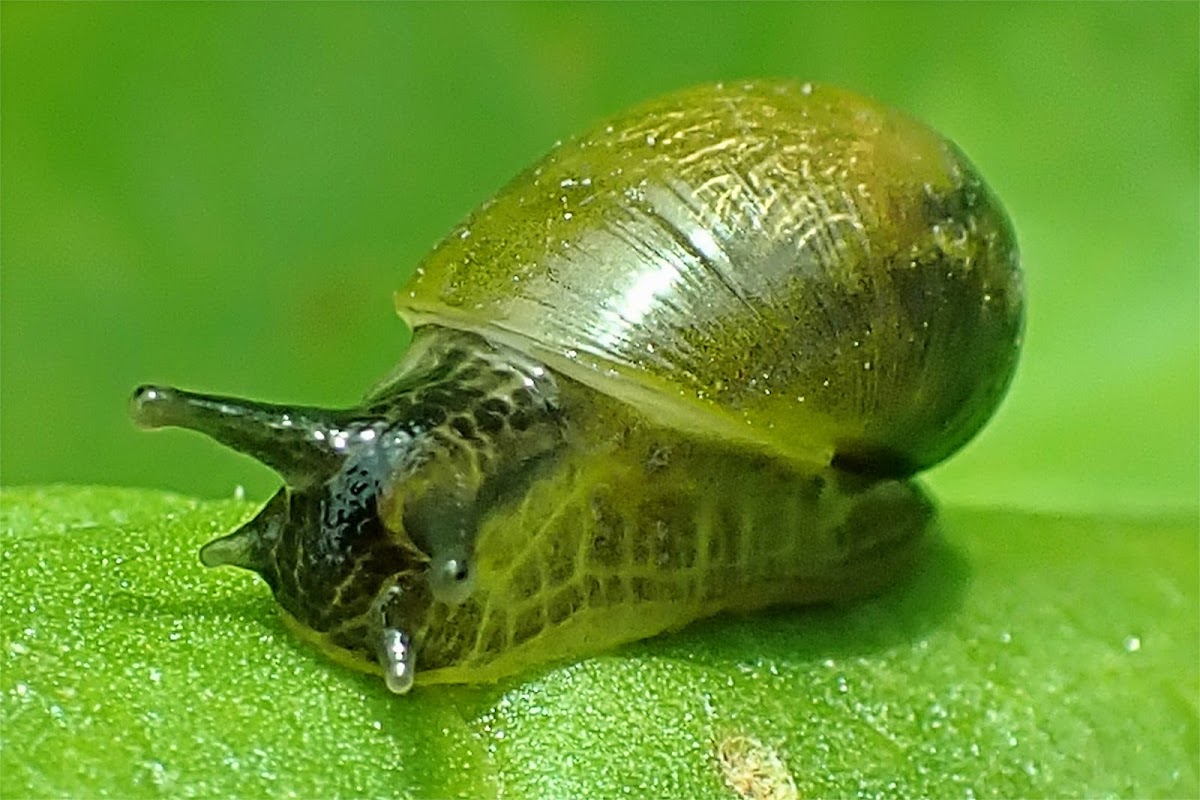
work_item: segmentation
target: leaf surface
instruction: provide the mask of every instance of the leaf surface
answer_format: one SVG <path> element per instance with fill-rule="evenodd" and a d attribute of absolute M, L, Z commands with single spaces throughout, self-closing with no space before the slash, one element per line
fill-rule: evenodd
<path fill-rule="evenodd" d="M 558 665 L 491 687 L 419 687 L 410 697 L 392 697 L 379 680 L 332 665 L 287 634 L 265 586 L 248 573 L 201 568 L 194 550 L 256 511 L 248 502 L 191 500 L 152 491 L 53 487 L 3 490 L 0 529 L 3 552 L 0 696 L 0 796 L 158 796 L 607 796 L 738 797 L 738 792 L 798 791 L 799 796 L 1197 796 L 1200 747 L 1200 567 L 1196 517 L 1129 518 L 1035 515 L 1005 510 L 949 508 L 917 572 L 885 596 L 844 608 L 789 609 L 751 617 L 719 618 L 597 658 Z"/>

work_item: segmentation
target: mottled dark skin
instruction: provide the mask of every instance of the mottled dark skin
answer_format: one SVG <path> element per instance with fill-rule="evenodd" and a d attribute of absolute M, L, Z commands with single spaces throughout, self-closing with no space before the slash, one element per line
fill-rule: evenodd
<path fill-rule="evenodd" d="M 520 358 L 501 359 L 476 336 L 452 333 L 413 344 L 412 369 L 385 382 L 354 408 L 335 411 L 256 404 L 156 387 L 141 387 L 132 398 L 132 415 L 144 426 L 180 425 L 202 430 L 278 469 L 288 481 L 253 519 L 233 534 L 208 544 L 200 553 L 205 565 L 233 564 L 259 572 L 287 614 L 304 629 L 321 636 L 326 644 L 355 653 L 365 660 L 381 660 L 374 647 L 387 618 L 425 619 L 433 601 L 456 603 L 472 584 L 471 560 L 480 520 L 497 507 L 513 501 L 565 443 L 555 383 L 549 374 Z M 389 586 L 403 586 L 403 592 L 381 595 Z"/>
<path fill-rule="evenodd" d="M 856 596 L 875 590 L 897 577 L 932 515 L 932 506 L 912 483 L 830 469 L 806 474 L 770 455 L 681 435 L 647 421 L 633 410 L 471 334 L 434 329 L 422 333 L 405 363 L 409 370 L 375 390 L 356 408 L 333 412 L 282 408 L 144 386 L 134 397 L 134 417 L 149 427 L 172 424 L 204 430 L 277 466 L 289 482 L 241 529 L 204 547 L 200 556 L 207 566 L 230 564 L 258 571 L 299 631 L 350 664 L 382 670 L 394 692 L 408 691 L 418 664 L 424 675 L 446 680 L 489 680 L 531 662 L 585 652 L 673 628 L 720 610 Z"/>

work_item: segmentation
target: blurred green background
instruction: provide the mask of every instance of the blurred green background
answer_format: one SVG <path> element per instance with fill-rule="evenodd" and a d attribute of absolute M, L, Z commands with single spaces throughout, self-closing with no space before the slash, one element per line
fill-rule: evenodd
<path fill-rule="evenodd" d="M 1026 354 L 1009 399 L 985 434 L 929 479 L 946 501 L 1066 510 L 1191 509 L 1200 504 L 1200 176 L 1198 4 L 636 5 L 3 4 L 0 187 L 0 480 L 5 484 L 60 482 L 164 487 L 202 496 L 229 496 L 238 484 L 260 498 L 276 484 L 269 471 L 188 433 L 141 434 L 126 420 L 125 397 L 145 380 L 308 405 L 350 403 L 393 365 L 406 336 L 391 310 L 391 293 L 441 234 L 555 141 L 630 103 L 692 83 L 740 77 L 788 76 L 839 83 L 904 108 L 955 139 L 969 153 L 1011 212 L 1022 240 L 1030 301 Z"/>

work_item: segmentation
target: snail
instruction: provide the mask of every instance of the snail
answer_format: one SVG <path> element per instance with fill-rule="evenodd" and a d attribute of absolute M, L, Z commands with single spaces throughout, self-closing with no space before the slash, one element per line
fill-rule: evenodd
<path fill-rule="evenodd" d="M 1003 209 L 958 147 L 902 113 L 840 89 L 784 80 L 705 85 L 644 103 L 555 148 L 466 219 L 435 248 L 393 300 L 414 338 L 395 371 L 350 409 L 280 406 L 143 385 L 131 398 L 131 414 L 142 427 L 176 426 L 200 431 L 274 468 L 285 484 L 246 525 L 201 549 L 202 564 L 239 566 L 261 574 L 294 629 L 345 663 L 382 674 L 393 693 L 421 683 L 494 681 L 540 663 L 586 656 L 723 612 L 848 599 L 879 591 L 904 573 L 936 511 L 913 476 L 958 451 L 991 417 L 1012 378 L 1023 332 L 1023 290 L 1014 231 Z"/>

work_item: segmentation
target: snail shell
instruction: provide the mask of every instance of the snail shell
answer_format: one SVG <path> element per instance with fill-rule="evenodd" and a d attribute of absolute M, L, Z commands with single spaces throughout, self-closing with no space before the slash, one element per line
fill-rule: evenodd
<path fill-rule="evenodd" d="M 480 208 L 434 250 L 394 300 L 415 338 L 395 372 L 352 408 L 335 411 L 277 406 L 144 386 L 133 395 L 133 415 L 145 426 L 177 425 L 203 431 L 275 467 L 286 484 L 250 523 L 201 550 L 205 565 L 235 564 L 261 573 L 298 632 L 364 669 L 380 671 L 396 693 L 422 681 L 493 681 L 542 661 L 580 656 L 728 610 L 852 597 L 877 590 L 898 574 L 932 517 L 932 505 L 911 477 L 961 448 L 991 416 L 1011 380 L 1022 334 L 1023 294 L 1015 238 L 1006 214 L 956 146 L 901 113 L 839 89 L 788 81 L 700 86 L 638 106 L 559 146 Z"/>

